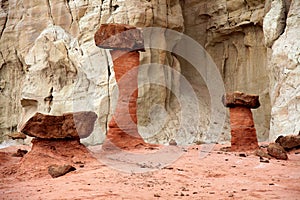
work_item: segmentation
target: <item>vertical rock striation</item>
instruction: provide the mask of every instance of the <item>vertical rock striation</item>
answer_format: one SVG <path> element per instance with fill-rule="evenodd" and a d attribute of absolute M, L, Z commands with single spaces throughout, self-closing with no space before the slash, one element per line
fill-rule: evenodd
<path fill-rule="evenodd" d="M 268 26 L 264 27 L 266 37 L 271 38 L 275 35 L 271 33 L 277 33 L 278 38 L 271 44 L 268 50 L 268 66 L 270 73 L 270 93 L 272 109 L 271 112 L 270 135 L 270 141 L 274 141 L 279 135 L 283 135 L 298 134 L 300 130 L 300 77 L 300 33 L 300 26 L 299 22 L 300 12 L 300 2 L 296 0 L 290 1 L 274 1 L 270 10 L 264 20 L 265 25 L 272 19 L 273 26 L 271 27 Z M 273 15 L 276 14 L 286 13 L 286 20 L 280 18 L 280 20 L 273 20 L 274 18 L 279 19 L 279 16 Z M 278 27 L 283 27 L 284 22 L 284 29 L 278 30 Z M 276 6 L 279 4 L 284 6 Z"/>

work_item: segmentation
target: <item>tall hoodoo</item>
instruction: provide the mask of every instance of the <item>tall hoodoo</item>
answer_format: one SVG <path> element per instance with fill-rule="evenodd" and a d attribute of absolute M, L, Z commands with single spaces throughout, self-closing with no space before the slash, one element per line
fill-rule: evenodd
<path fill-rule="evenodd" d="M 251 109 L 258 108 L 260 105 L 259 100 L 259 96 L 250 94 L 245 94 L 241 92 L 235 92 L 231 93 L 227 93 L 223 96 L 222 101 L 225 107 L 229 107 L 230 111 L 230 116 L 231 138 L 231 151 L 249 151 L 254 150 L 258 148 L 258 144 L 257 137 L 252 114 Z"/>
<path fill-rule="evenodd" d="M 119 91 L 119 95 L 115 111 L 109 125 L 109 129 L 107 135 L 107 140 L 120 148 L 134 148 L 140 145 L 145 145 L 145 142 L 138 132 L 137 125 L 137 116 L 136 112 L 137 108 L 138 86 L 137 75 L 138 77 L 139 55 L 139 51 L 144 49 L 142 34 L 140 30 L 132 26 L 121 24 L 102 24 L 98 31 L 96 32 L 94 37 L 96 45 L 101 48 L 110 49 L 110 53 L 113 61 L 115 76 Z"/>

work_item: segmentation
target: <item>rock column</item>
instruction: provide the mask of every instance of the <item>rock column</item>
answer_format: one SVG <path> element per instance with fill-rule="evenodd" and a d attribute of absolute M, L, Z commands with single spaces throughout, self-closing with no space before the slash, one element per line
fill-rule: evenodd
<path fill-rule="evenodd" d="M 257 108 L 260 106 L 259 99 L 258 95 L 245 94 L 241 92 L 235 92 L 231 93 L 224 95 L 222 100 L 224 105 L 230 109 L 230 115 L 231 137 L 231 151 L 250 151 L 254 150 L 258 148 L 258 143 L 256 134 L 256 130 L 254 124 L 251 108 Z"/>
<path fill-rule="evenodd" d="M 102 24 L 100 28 L 95 35 L 95 42 L 98 47 L 106 49 L 111 49 L 110 52 L 113 61 L 115 76 L 119 91 L 119 96 L 114 114 L 109 124 L 109 129 L 107 135 L 107 140 L 116 146 L 123 149 L 126 148 L 135 148 L 140 145 L 145 145 L 144 141 L 138 132 L 137 125 L 137 116 L 136 112 L 137 108 L 138 86 L 137 75 L 138 77 L 139 55 L 139 51 L 144 49 L 143 40 L 140 30 L 139 30 L 132 26 L 121 24 Z"/>

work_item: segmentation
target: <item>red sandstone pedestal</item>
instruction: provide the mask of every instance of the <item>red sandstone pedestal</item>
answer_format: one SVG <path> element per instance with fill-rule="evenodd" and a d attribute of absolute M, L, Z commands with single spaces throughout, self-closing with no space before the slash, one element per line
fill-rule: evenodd
<path fill-rule="evenodd" d="M 104 143 L 111 142 L 116 146 L 123 149 L 126 148 L 135 148 L 141 145 L 146 145 L 143 139 L 138 132 L 137 125 L 137 116 L 136 112 L 137 108 L 138 86 L 137 76 L 138 78 L 139 55 L 138 51 L 144 49 L 142 36 L 140 31 L 134 27 L 121 24 L 103 24 L 95 35 L 95 42 L 98 47 L 109 49 L 113 60 L 115 76 L 119 90 L 119 95 L 115 112 L 109 124 L 109 129 L 107 135 L 107 141 Z"/>
<path fill-rule="evenodd" d="M 239 92 L 232 93 L 228 93 L 223 96 L 223 104 L 230 109 L 230 115 L 231 137 L 231 151 L 250 151 L 254 150 L 258 148 L 258 143 L 257 139 L 256 130 L 254 124 L 251 108 L 257 108 L 260 106 L 259 101 L 257 95 L 250 95 Z"/>

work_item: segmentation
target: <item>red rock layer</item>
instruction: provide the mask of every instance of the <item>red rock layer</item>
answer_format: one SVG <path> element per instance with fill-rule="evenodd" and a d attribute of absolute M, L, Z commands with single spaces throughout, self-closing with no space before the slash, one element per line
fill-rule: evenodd
<path fill-rule="evenodd" d="M 256 130 L 254 126 L 254 123 L 252 113 L 250 109 L 251 108 L 241 107 L 237 106 L 239 107 L 234 107 L 230 108 L 230 114 L 231 136 L 231 150 L 234 151 L 249 151 L 254 150 L 258 148 L 258 143 L 256 134 Z"/>
<path fill-rule="evenodd" d="M 137 108 L 138 86 L 137 80 L 138 72 L 137 68 L 139 64 L 139 55 L 138 51 L 128 52 L 120 50 L 112 50 L 111 55 L 113 60 L 114 66 L 115 75 L 119 91 L 119 95 L 115 112 L 112 119 L 109 124 L 109 129 L 107 135 L 107 139 L 116 146 L 123 149 L 126 148 L 134 148 L 140 145 L 145 145 L 145 143 L 141 136 L 139 135 L 137 127 L 137 116 L 136 112 Z"/>
<path fill-rule="evenodd" d="M 30 151 L 26 154 L 24 156 L 21 161 L 18 165 L 17 170 L 17 175 L 19 175 L 24 179 L 28 178 L 50 176 L 48 173 L 48 166 L 55 164 L 61 165 L 68 164 L 73 166 L 76 168 L 80 168 L 80 165 L 84 164 L 85 165 L 98 162 L 84 145 L 80 143 L 79 139 L 44 139 L 34 138 L 32 141 L 32 147 Z"/>

